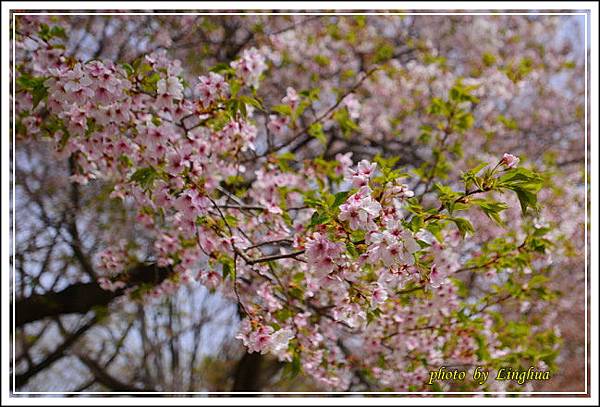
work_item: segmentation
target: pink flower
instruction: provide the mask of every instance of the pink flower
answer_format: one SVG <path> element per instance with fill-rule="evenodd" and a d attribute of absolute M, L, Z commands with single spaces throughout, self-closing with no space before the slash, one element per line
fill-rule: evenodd
<path fill-rule="evenodd" d="M 94 97 L 94 92 L 90 86 L 92 83 L 91 79 L 85 76 L 77 76 L 79 77 L 74 77 L 63 85 L 64 90 L 69 101 L 79 104 L 83 104 L 90 98 Z"/>
<path fill-rule="evenodd" d="M 157 84 L 157 93 L 160 95 L 168 95 L 175 99 L 183 99 L 183 86 L 178 78 L 172 76 L 165 79 L 160 79 Z"/>
<path fill-rule="evenodd" d="M 346 301 L 342 306 L 336 307 L 333 311 L 333 318 L 337 321 L 343 322 L 348 325 L 352 328 L 358 328 L 362 326 L 366 321 L 366 312 L 361 308 L 359 304 Z"/>
<path fill-rule="evenodd" d="M 353 154 L 352 152 L 347 152 L 349 153 L 342 154 L 340 153 L 336 154 L 335 159 L 337 161 L 338 165 L 337 165 L 335 170 L 337 175 L 340 176 L 344 174 L 348 173 L 349 169 L 352 165 L 353 163 L 351 158 Z"/>
<path fill-rule="evenodd" d="M 360 103 L 357 98 L 354 94 L 350 94 L 344 98 L 344 104 L 348 110 L 350 118 L 354 119 L 358 119 L 360 115 Z"/>
<path fill-rule="evenodd" d="M 269 115 L 270 120 L 268 124 L 267 123 L 267 127 L 274 135 L 278 136 L 282 135 L 286 132 L 289 119 L 286 117 L 279 117 L 275 115 Z"/>
<path fill-rule="evenodd" d="M 209 199 L 204 196 L 200 195 L 196 189 L 192 189 L 184 192 L 176 201 L 174 206 L 188 218 L 194 218 L 194 220 L 196 216 L 204 215 L 210 206 L 211 204 Z"/>
<path fill-rule="evenodd" d="M 291 87 L 288 87 L 286 91 L 286 96 L 282 99 L 282 103 L 283 103 L 291 107 L 292 111 L 298 106 L 299 102 L 299 98 L 297 93 L 295 89 Z"/>
<path fill-rule="evenodd" d="M 224 77 L 211 71 L 208 76 L 199 76 L 199 82 L 195 88 L 199 95 L 202 103 L 204 106 L 208 106 L 218 100 L 225 97 L 229 91 L 229 86 Z"/>
<path fill-rule="evenodd" d="M 348 169 L 348 174 L 347 178 L 352 182 L 353 186 L 358 187 L 362 187 L 368 185 L 369 180 L 374 174 L 377 164 L 375 163 L 371 163 L 366 160 L 362 160 L 358 163 L 358 167 L 356 171 L 352 169 Z"/>
<path fill-rule="evenodd" d="M 370 244 L 368 251 L 368 261 L 373 264 L 380 260 L 387 266 L 408 265 L 414 265 L 414 259 L 413 254 L 421 248 L 408 230 L 400 230 L 397 225 L 395 229 L 387 230 L 382 233 L 378 232 L 373 232 L 367 235 L 366 242 Z"/>
<path fill-rule="evenodd" d="M 185 168 L 189 167 L 188 161 L 183 158 L 178 152 L 171 152 L 167 154 L 167 170 L 170 174 L 175 175 L 180 174 Z"/>
<path fill-rule="evenodd" d="M 245 152 L 248 148 L 254 151 L 255 147 L 254 142 L 256 141 L 257 131 L 255 126 L 243 120 L 232 121 L 225 125 L 221 131 L 220 134 L 231 142 L 241 142 L 241 150 Z"/>
<path fill-rule="evenodd" d="M 364 186 L 356 193 L 348 198 L 348 199 L 344 204 L 340 205 L 341 212 L 338 218 L 342 221 L 347 221 L 351 229 L 358 230 L 372 230 L 376 228 L 374 221 L 374 219 L 378 217 L 382 209 L 380 204 L 370 196 L 371 191 L 368 187 Z"/>
<path fill-rule="evenodd" d="M 374 306 L 378 305 L 386 301 L 388 297 L 388 293 L 382 285 L 378 283 L 376 283 L 372 292 L 372 297 L 371 301 Z"/>
<path fill-rule="evenodd" d="M 516 166 L 519 162 L 521 160 L 517 157 L 511 154 L 505 153 L 502 158 L 500 162 L 501 165 L 505 165 L 508 168 L 512 168 Z"/>
<path fill-rule="evenodd" d="M 320 233 L 316 232 L 313 236 L 307 239 L 306 248 L 307 259 L 312 268 L 318 272 L 319 276 L 323 277 L 332 272 L 336 267 L 336 262 L 339 258 L 343 250 L 340 243 L 333 243 L 325 236 Z"/>
<path fill-rule="evenodd" d="M 431 287 L 436 288 L 440 287 L 440 286 L 448 281 L 446 273 L 442 272 L 437 266 L 436 264 L 432 264 L 429 276 L 429 280 Z"/>
<path fill-rule="evenodd" d="M 410 190 L 408 185 L 398 183 L 385 191 L 385 196 L 394 198 L 400 201 L 403 201 L 414 196 L 414 191 Z"/>
<path fill-rule="evenodd" d="M 240 59 L 233 61 L 230 65 L 236 70 L 237 76 L 241 78 L 245 82 L 257 89 L 258 87 L 260 76 L 267 68 L 264 56 L 260 54 L 258 50 L 254 47 L 243 51 Z"/>
<path fill-rule="evenodd" d="M 277 331 L 271 335 L 271 340 L 267 348 L 268 351 L 279 358 L 279 360 L 285 360 L 289 358 L 287 354 L 287 350 L 289 345 L 289 341 L 294 337 L 292 330 L 288 328 L 284 328 Z"/>
<path fill-rule="evenodd" d="M 125 288 L 126 284 L 122 281 L 111 282 L 109 279 L 103 277 L 98 279 L 99 284 L 102 289 L 105 290 L 114 292 L 120 289 Z"/>

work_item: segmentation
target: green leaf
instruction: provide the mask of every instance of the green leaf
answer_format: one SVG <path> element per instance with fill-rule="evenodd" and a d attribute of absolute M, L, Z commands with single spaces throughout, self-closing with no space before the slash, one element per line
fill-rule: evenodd
<path fill-rule="evenodd" d="M 142 188 L 146 189 L 151 188 L 154 181 L 158 176 L 157 171 L 152 167 L 144 167 L 146 168 L 141 168 L 134 172 L 130 177 L 130 181 L 138 183 Z"/>
<path fill-rule="evenodd" d="M 279 105 L 276 105 L 271 107 L 272 112 L 278 113 L 284 116 L 291 116 L 292 112 L 292 108 L 288 105 L 283 104 Z"/>
<path fill-rule="evenodd" d="M 312 216 L 308 227 L 311 228 L 321 224 L 325 223 L 330 220 L 330 216 L 328 214 L 315 212 Z"/>
<path fill-rule="evenodd" d="M 376 63 L 380 63 L 389 60 L 393 57 L 394 53 L 394 46 L 391 44 L 384 42 L 377 47 L 375 51 L 375 58 L 374 62 Z"/>
<path fill-rule="evenodd" d="M 17 85 L 21 88 L 31 93 L 33 100 L 33 108 L 37 107 L 42 100 L 47 97 L 48 93 L 47 88 L 44 84 L 48 77 L 33 77 L 29 75 L 20 75 L 16 80 Z"/>
<path fill-rule="evenodd" d="M 38 33 L 39 37 L 45 41 L 48 41 L 53 38 L 60 38 L 64 40 L 68 38 L 63 27 L 59 26 L 54 26 L 50 27 L 46 24 L 40 24 L 40 30 Z"/>
<path fill-rule="evenodd" d="M 451 101 L 459 103 L 464 102 L 478 103 L 479 99 L 470 93 L 471 91 L 475 90 L 479 86 L 467 86 L 463 85 L 459 79 L 451 89 L 449 94 L 449 98 Z"/>
<path fill-rule="evenodd" d="M 314 58 L 314 60 L 319 66 L 324 67 L 328 66 L 331 62 L 330 58 L 324 55 L 316 55 Z"/>
<path fill-rule="evenodd" d="M 330 207 L 333 208 L 338 208 L 341 204 L 345 202 L 347 198 L 350 193 L 350 191 L 342 191 L 335 194 L 335 198 L 334 201 Z"/>
<path fill-rule="evenodd" d="M 494 201 L 478 200 L 473 200 L 470 202 L 477 204 L 488 217 L 499 225 L 504 226 L 504 222 L 502 220 L 499 215 L 502 211 L 507 209 L 509 207 L 504 203 Z"/>
<path fill-rule="evenodd" d="M 67 39 L 67 36 L 63 27 L 59 26 L 53 26 L 50 30 L 50 35 L 53 37 L 57 37 L 63 39 Z"/>
<path fill-rule="evenodd" d="M 320 90 L 321 89 L 317 87 L 310 89 L 306 90 L 302 90 L 302 91 L 298 93 L 302 96 L 306 97 L 309 101 L 313 102 L 319 99 Z"/>
<path fill-rule="evenodd" d="M 226 255 L 223 255 L 219 257 L 218 261 L 222 266 L 222 271 L 223 279 L 225 279 L 230 276 L 233 282 L 236 279 L 235 270 L 234 260 L 230 257 Z"/>
<path fill-rule="evenodd" d="M 359 255 L 359 253 L 355 245 L 351 241 L 347 241 L 346 244 L 346 248 L 348 252 L 351 256 L 353 258 L 357 258 Z"/>
<path fill-rule="evenodd" d="M 32 101 L 34 110 L 37 106 L 38 106 L 40 102 L 46 98 L 48 94 L 47 88 L 43 85 L 42 85 L 35 87 L 32 91 L 32 95 L 33 99 Z"/>
<path fill-rule="evenodd" d="M 323 145 L 327 145 L 327 138 L 323 130 L 323 127 L 321 123 L 315 123 L 311 124 L 308 130 L 308 134 L 313 137 L 319 140 Z"/>
<path fill-rule="evenodd" d="M 290 378 L 295 378 L 301 371 L 301 362 L 299 354 L 295 354 L 292 359 L 292 360 L 290 364 Z"/>
<path fill-rule="evenodd" d="M 451 188 L 451 187 L 443 185 L 439 183 L 434 183 L 434 189 L 437 190 L 439 199 L 443 205 L 448 211 L 451 215 L 454 211 L 456 204 L 456 200 L 462 195 Z"/>
<path fill-rule="evenodd" d="M 458 229 L 461 234 L 462 237 L 465 238 L 467 234 L 473 235 L 475 230 L 473 226 L 470 221 L 464 218 L 448 218 L 453 222 L 454 222 Z"/>
<path fill-rule="evenodd" d="M 122 66 L 122 68 L 126 71 L 127 75 L 127 76 L 131 76 L 135 71 L 133 67 L 129 64 L 128 63 L 124 63 L 120 65 Z"/>
<path fill-rule="evenodd" d="M 538 212 L 539 208 L 537 201 L 537 194 L 542 187 L 543 183 L 542 177 L 530 170 L 523 168 L 516 168 L 508 171 L 498 179 L 498 187 L 512 190 L 516 193 L 520 203 L 523 215 L 524 215 L 529 207 Z"/>
<path fill-rule="evenodd" d="M 503 115 L 499 115 L 497 118 L 498 122 L 502 123 L 505 127 L 511 130 L 516 130 L 518 129 L 518 125 L 515 119 L 510 119 Z"/>
<path fill-rule="evenodd" d="M 243 95 L 239 97 L 239 98 L 244 104 L 252 106 L 262 111 L 264 111 L 264 109 L 261 103 L 257 98 L 244 95 Z"/>
<path fill-rule="evenodd" d="M 333 115 L 333 119 L 337 122 L 341 129 L 345 137 L 349 136 L 353 131 L 357 131 L 359 128 L 357 124 L 353 122 L 350 117 L 349 112 L 347 108 L 343 108 L 336 111 Z"/>
<path fill-rule="evenodd" d="M 235 69 L 231 68 L 229 64 L 225 63 L 219 63 L 208 70 L 212 72 L 223 74 L 228 73 L 235 74 Z"/>
<path fill-rule="evenodd" d="M 496 61 L 496 57 L 492 54 L 487 52 L 485 53 L 484 53 L 482 58 L 484 65 L 489 66 L 487 67 L 494 65 Z"/>

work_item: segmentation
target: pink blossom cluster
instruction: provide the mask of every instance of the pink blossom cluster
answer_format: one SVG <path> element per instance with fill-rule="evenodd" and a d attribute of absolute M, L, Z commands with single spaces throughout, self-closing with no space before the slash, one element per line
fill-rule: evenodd
<path fill-rule="evenodd" d="M 243 51 L 240 59 L 231 63 L 231 67 L 235 69 L 238 76 L 247 84 L 255 88 L 258 88 L 261 75 L 267 68 L 265 57 L 255 48 L 251 48 Z"/>

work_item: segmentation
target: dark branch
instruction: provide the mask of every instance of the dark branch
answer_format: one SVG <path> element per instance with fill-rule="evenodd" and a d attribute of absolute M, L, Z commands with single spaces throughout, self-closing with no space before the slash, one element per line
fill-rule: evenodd
<path fill-rule="evenodd" d="M 34 294 L 27 298 L 17 300 L 15 304 L 15 323 L 17 327 L 45 318 L 74 313 L 85 314 L 94 308 L 108 305 L 115 298 L 124 294 L 125 289 L 144 284 L 157 285 L 170 275 L 172 270 L 168 268 L 161 268 L 153 264 L 141 264 L 120 275 L 117 279 L 126 283 L 126 287 L 112 292 L 101 288 L 98 282 L 82 283 L 75 283 L 58 292 L 50 292 L 43 294 Z"/>
<path fill-rule="evenodd" d="M 97 382 L 103 385 L 112 391 L 127 392 L 153 392 L 156 390 L 150 389 L 138 388 L 138 387 L 122 382 L 110 375 L 102 366 L 92 359 L 84 355 L 79 354 L 78 357 L 83 364 L 85 364 L 95 378 Z"/>
<path fill-rule="evenodd" d="M 60 359 L 65 355 L 65 351 L 69 348 L 83 335 L 97 322 L 96 316 L 67 337 L 61 345 L 59 346 L 47 357 L 43 361 L 32 367 L 24 373 L 15 375 L 15 384 L 17 388 L 21 387 L 27 383 L 31 378 L 43 370 L 51 366 L 55 362 Z"/>

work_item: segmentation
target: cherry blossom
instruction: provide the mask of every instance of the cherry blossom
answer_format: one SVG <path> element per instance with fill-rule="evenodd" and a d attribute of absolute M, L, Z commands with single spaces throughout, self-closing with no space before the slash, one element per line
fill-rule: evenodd
<path fill-rule="evenodd" d="M 347 221 L 351 229 L 372 230 L 377 228 L 373 220 L 379 216 L 382 209 L 381 205 L 370 196 L 372 192 L 369 187 L 363 186 L 359 191 L 349 197 L 347 201 L 340 206 L 340 212 L 339 219 L 342 221 Z"/>
<path fill-rule="evenodd" d="M 511 154 L 505 153 L 502 158 L 503 159 L 499 162 L 508 168 L 512 168 L 516 166 L 519 162 L 519 158 Z"/>

